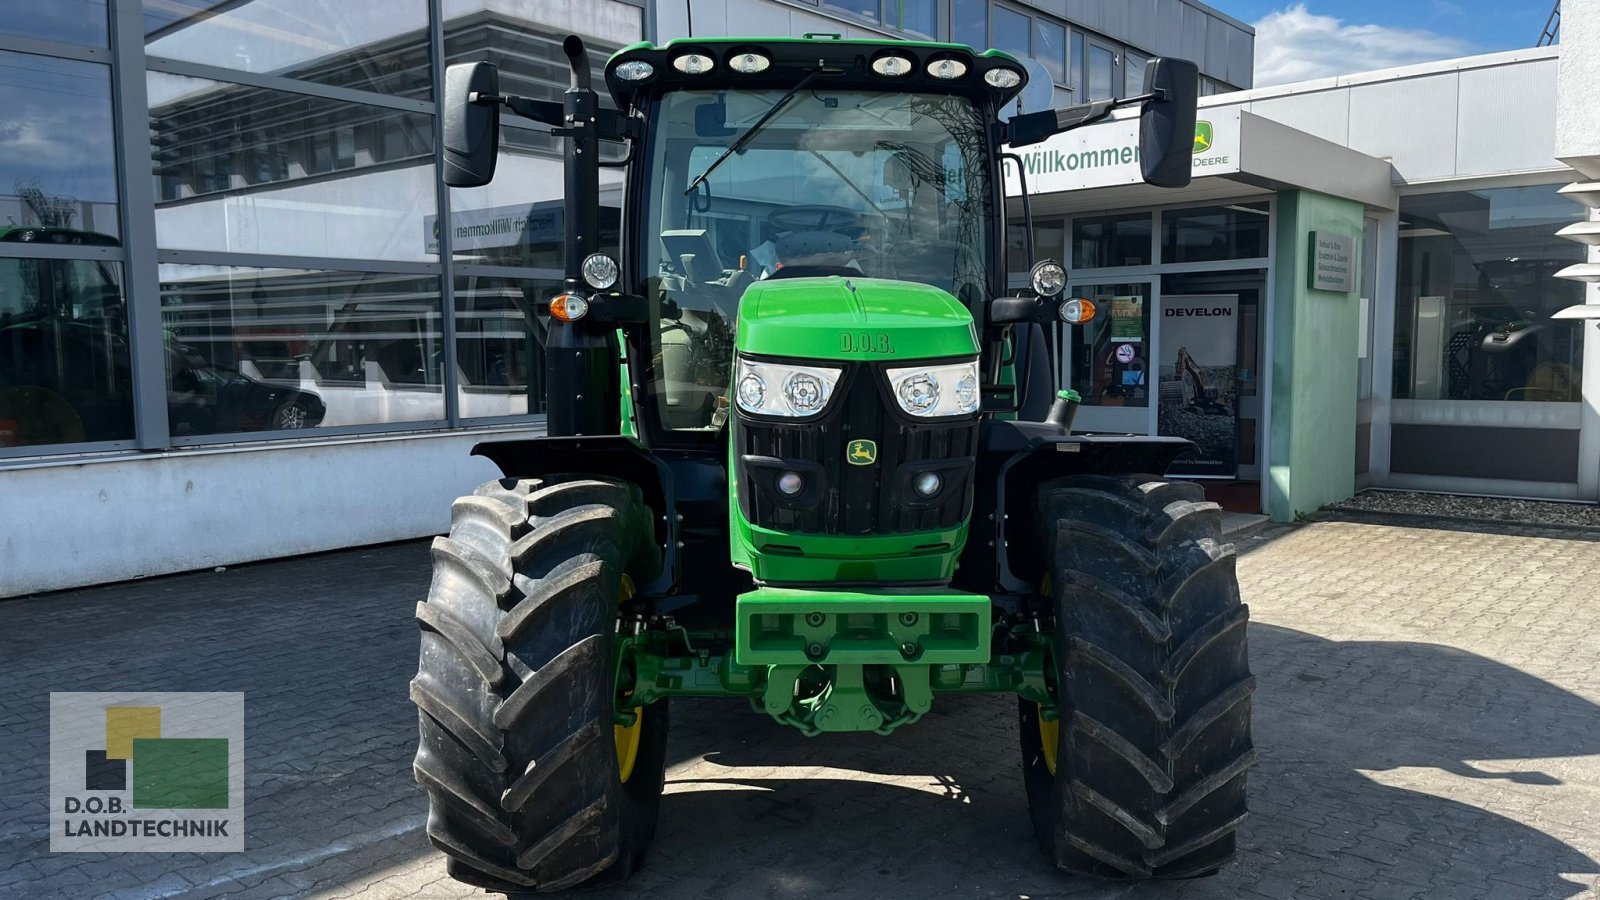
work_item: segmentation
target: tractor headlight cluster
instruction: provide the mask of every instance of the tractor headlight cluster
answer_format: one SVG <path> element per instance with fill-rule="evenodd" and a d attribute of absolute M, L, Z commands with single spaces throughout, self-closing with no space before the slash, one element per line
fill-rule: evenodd
<path fill-rule="evenodd" d="M 715 59 L 708 54 L 700 53 L 688 53 L 675 58 L 672 63 L 677 70 L 687 75 L 698 75 L 710 72 L 715 66 Z"/>
<path fill-rule="evenodd" d="M 827 407 L 843 369 L 755 361 L 739 358 L 734 383 L 735 398 L 741 410 L 751 414 L 789 417 L 807 417 L 819 414 Z"/>
<path fill-rule="evenodd" d="M 613 71 L 616 76 L 625 81 L 634 82 L 646 80 L 654 75 L 654 68 L 649 62 L 642 60 L 629 60 L 618 64 Z"/>
<path fill-rule="evenodd" d="M 901 408 L 910 415 L 927 418 L 975 414 L 980 408 L 980 396 L 977 359 L 968 362 L 943 365 L 890 368 L 887 373 L 892 391 Z"/>
<path fill-rule="evenodd" d="M 606 290 L 616 284 L 619 274 L 619 270 L 617 262 L 609 256 L 603 253 L 594 253 L 585 258 L 580 266 L 584 280 L 590 287 L 600 290 Z"/>

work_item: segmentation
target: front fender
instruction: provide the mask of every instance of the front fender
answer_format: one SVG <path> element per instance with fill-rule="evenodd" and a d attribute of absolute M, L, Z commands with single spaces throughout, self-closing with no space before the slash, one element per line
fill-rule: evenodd
<path fill-rule="evenodd" d="M 959 564 L 964 588 L 1007 595 L 1033 593 L 1042 570 L 1034 544 L 1031 517 L 1034 494 L 1043 481 L 1073 475 L 1099 475 L 1164 474 L 1176 459 L 1196 446 L 1187 439 L 1163 436 L 1066 434 L 1058 427 L 1045 423 L 985 420 L 981 427 L 972 526 Z"/>
<path fill-rule="evenodd" d="M 662 574 L 650 586 L 641 586 L 641 594 L 665 595 L 676 585 L 679 566 L 679 523 L 673 473 L 665 461 L 633 437 L 614 435 L 591 436 L 549 436 L 477 443 L 471 454 L 484 457 L 497 465 L 505 476 L 511 478 L 546 478 L 561 475 L 580 477 L 605 477 L 636 484 L 654 513 L 657 540 L 663 547 Z"/>

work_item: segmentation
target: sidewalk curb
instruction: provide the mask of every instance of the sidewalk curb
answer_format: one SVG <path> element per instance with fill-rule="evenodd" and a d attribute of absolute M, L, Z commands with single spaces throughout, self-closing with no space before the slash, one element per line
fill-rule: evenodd
<path fill-rule="evenodd" d="M 1319 522 L 1344 521 L 1405 527 L 1424 527 L 1428 525 L 1498 529 L 1520 529 L 1544 532 L 1561 532 L 1600 536 L 1600 526 L 1573 524 L 1545 523 L 1527 521 L 1417 513 L 1390 512 L 1336 507 L 1313 514 L 1307 519 Z"/>

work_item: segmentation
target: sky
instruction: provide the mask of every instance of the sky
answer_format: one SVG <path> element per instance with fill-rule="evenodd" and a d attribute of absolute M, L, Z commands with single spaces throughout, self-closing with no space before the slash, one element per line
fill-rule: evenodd
<path fill-rule="evenodd" d="M 1215 9 L 1254 25 L 1257 31 L 1255 85 L 1262 86 L 1384 68 L 1439 59 L 1536 46 L 1555 0 L 1303 0 L 1208 0 Z"/>

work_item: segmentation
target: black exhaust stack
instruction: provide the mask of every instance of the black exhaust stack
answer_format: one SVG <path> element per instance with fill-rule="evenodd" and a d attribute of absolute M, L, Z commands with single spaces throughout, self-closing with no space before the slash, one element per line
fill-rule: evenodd
<path fill-rule="evenodd" d="M 613 322 L 596 321 L 591 315 L 572 323 L 550 318 L 545 350 L 546 364 L 547 433 L 552 436 L 618 434 L 621 414 L 620 354 Z M 563 97 L 564 123 L 551 133 L 565 137 L 564 168 L 565 203 L 564 216 L 565 291 L 590 297 L 596 292 L 583 281 L 581 268 L 584 258 L 600 250 L 599 217 L 599 161 L 598 96 L 592 88 L 589 60 L 582 40 L 573 34 L 562 43 L 571 69 L 571 84 Z"/>

